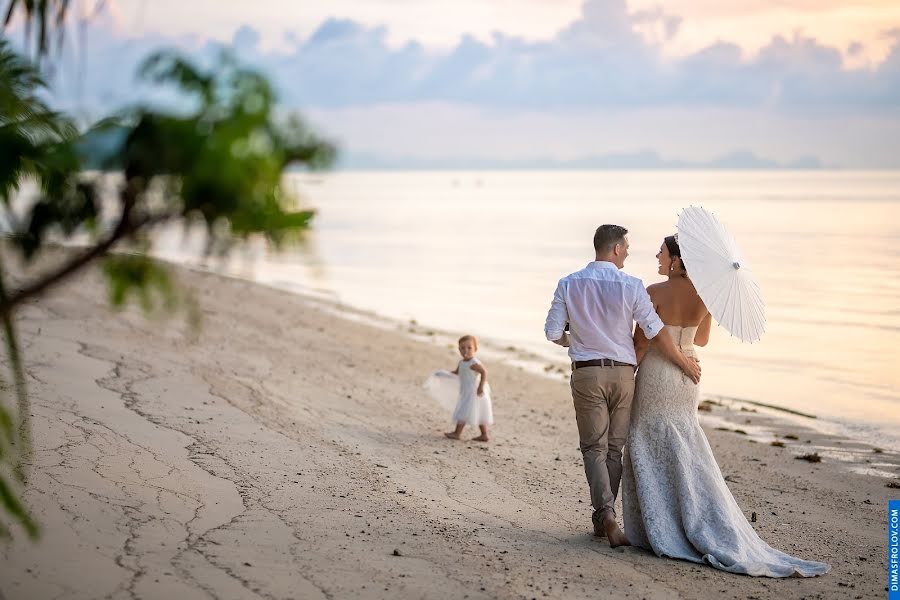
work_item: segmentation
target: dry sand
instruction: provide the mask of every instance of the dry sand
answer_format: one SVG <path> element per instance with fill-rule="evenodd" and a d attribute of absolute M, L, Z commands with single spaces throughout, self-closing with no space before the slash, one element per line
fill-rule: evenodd
<path fill-rule="evenodd" d="M 295 295 L 213 275 L 179 270 L 181 283 L 195 290 L 205 318 L 201 333 L 192 340 L 184 319 L 152 320 L 133 310 L 111 314 L 99 274 L 90 272 L 26 307 L 17 315 L 26 353 L 32 402 L 34 448 L 25 498 L 44 528 L 41 540 L 32 544 L 21 535 L 0 548 L 0 596 L 11 599 L 78 598 L 607 598 L 869 598 L 885 596 L 886 501 L 900 492 L 886 488 L 885 479 L 852 472 L 831 458 L 815 465 L 793 458 L 824 439 L 803 433 L 783 449 L 710 427 L 707 433 L 735 497 L 763 538 L 781 550 L 833 564 L 832 573 L 815 579 L 772 580 L 727 574 L 709 567 L 660 558 L 636 549 L 612 549 L 591 534 L 590 507 L 567 384 L 495 362 L 487 364 L 494 393 L 494 442 L 488 445 L 443 439 L 448 417 L 422 392 L 421 383 L 432 369 L 453 367 L 457 359 L 453 349 L 340 318 Z M 897 456 L 886 452 L 877 459 L 896 474 Z M 745 414 L 768 429 L 765 417 Z"/>

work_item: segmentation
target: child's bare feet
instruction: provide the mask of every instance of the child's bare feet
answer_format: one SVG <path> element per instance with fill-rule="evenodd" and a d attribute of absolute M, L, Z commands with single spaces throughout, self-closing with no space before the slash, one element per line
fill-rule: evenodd
<path fill-rule="evenodd" d="M 489 442 L 488 429 L 487 425 L 479 425 L 480 436 L 473 438 L 472 437 L 472 441 L 485 442 Z"/>
<path fill-rule="evenodd" d="M 458 440 L 461 438 L 461 434 L 457 432 L 447 432 L 443 435 L 449 439 Z"/>

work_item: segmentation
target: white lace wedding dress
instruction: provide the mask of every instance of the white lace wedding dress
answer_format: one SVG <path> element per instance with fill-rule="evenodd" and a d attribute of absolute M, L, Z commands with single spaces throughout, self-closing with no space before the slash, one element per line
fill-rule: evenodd
<path fill-rule="evenodd" d="M 771 547 L 759 537 L 744 515 L 727 486 L 697 417 L 698 388 L 676 367 L 651 346 L 638 371 L 629 432 L 624 458 L 622 488 L 625 533 L 631 544 L 651 550 L 658 555 L 709 564 L 717 568 L 735 573 L 769 577 L 812 576 L 827 573 L 831 568 L 827 564 L 799 559 Z M 667 325 L 661 335 L 671 335 L 688 356 L 694 356 L 693 341 L 697 328 Z"/>

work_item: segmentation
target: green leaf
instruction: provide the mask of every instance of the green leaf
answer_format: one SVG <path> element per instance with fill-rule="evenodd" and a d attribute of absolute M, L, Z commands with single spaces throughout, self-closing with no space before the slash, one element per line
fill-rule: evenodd
<path fill-rule="evenodd" d="M 38 524 L 34 520 L 20 501 L 7 480 L 0 473 L 0 505 L 23 527 L 30 538 L 35 539 L 39 537 L 40 531 Z M 1 531 L 5 531 L 6 535 L 9 536 L 9 531 L 4 527 Z"/>
<path fill-rule="evenodd" d="M 142 254 L 116 254 L 104 258 L 104 270 L 109 288 L 110 302 L 116 308 L 122 308 L 131 296 L 135 297 L 143 310 L 147 313 L 176 311 L 180 303 L 180 299 L 167 270 L 157 262 Z"/>
<path fill-rule="evenodd" d="M 49 54 L 50 50 L 49 38 L 56 32 L 57 44 L 61 49 L 63 43 L 65 19 L 70 5 L 70 0 L 9 0 L 3 25 L 8 27 L 17 11 L 24 13 L 26 25 L 26 39 L 30 41 L 30 33 L 33 27 L 37 29 L 38 35 L 35 41 L 35 54 L 39 57 Z"/>

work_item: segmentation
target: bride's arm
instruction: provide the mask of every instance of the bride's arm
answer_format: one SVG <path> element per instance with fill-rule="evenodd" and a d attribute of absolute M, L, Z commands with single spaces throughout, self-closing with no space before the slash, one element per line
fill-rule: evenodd
<path fill-rule="evenodd" d="M 711 315 L 709 312 L 706 317 L 702 320 L 694 337 L 694 345 L 702 347 L 708 343 L 711 331 Z"/>
<path fill-rule="evenodd" d="M 633 337 L 633 341 L 637 360 L 637 365 L 640 365 L 649 348 L 650 342 L 644 334 L 640 326 L 636 325 Z"/>

